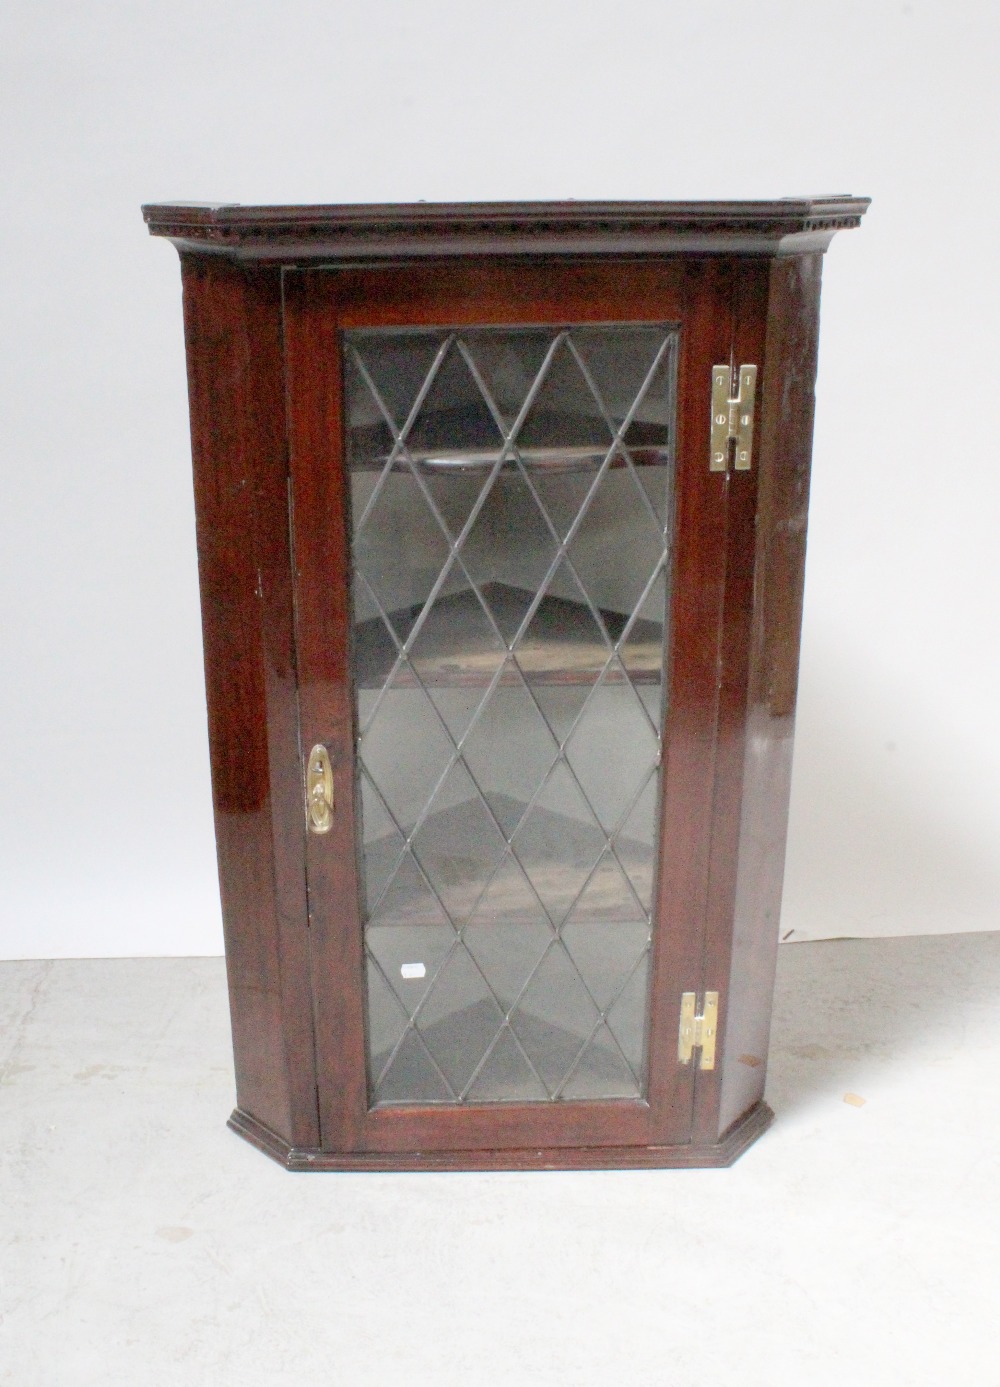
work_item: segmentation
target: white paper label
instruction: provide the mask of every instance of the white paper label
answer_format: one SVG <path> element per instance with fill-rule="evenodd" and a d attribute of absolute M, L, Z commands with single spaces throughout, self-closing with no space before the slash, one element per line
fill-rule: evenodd
<path fill-rule="evenodd" d="M 421 962 L 405 963 L 400 968 L 401 976 L 405 979 L 418 979 L 426 977 L 426 966 Z"/>

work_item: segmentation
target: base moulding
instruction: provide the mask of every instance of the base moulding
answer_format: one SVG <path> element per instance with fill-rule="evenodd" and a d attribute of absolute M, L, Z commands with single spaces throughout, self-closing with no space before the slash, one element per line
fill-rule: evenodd
<path fill-rule="evenodd" d="M 285 1168 L 294 1171 L 335 1171 L 552 1170 L 639 1168 L 708 1168 L 729 1166 L 772 1124 L 774 1113 L 763 1100 L 750 1109 L 714 1144 L 687 1144 L 668 1146 L 563 1147 L 472 1150 L 339 1152 L 293 1146 L 250 1115 L 236 1108 L 227 1122 L 230 1128 Z"/>

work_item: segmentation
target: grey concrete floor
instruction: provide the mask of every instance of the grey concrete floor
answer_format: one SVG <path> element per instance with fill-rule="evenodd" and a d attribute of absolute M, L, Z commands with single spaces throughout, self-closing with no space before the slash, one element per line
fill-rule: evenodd
<path fill-rule="evenodd" d="M 233 1100 L 223 965 L 221 959 L 36 962 L 0 964 L 0 1383 L 24 1387 L 186 1387 L 270 1384 L 537 1384 L 541 1387 L 710 1382 L 753 1387 L 940 1384 L 970 1378 L 1000 1385 L 1000 1346 L 994 1325 L 1000 1288 L 1000 934 L 789 944 L 781 952 L 768 1096 L 778 1115 L 774 1128 L 729 1171 L 506 1174 L 287 1174 L 223 1128 Z"/>

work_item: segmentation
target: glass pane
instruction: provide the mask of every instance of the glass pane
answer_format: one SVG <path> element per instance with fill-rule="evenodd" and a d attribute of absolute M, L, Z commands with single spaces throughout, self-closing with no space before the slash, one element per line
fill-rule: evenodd
<path fill-rule="evenodd" d="M 553 926 L 558 927 L 566 917 L 606 844 L 606 837 L 568 765 L 561 759 L 555 766 L 520 826 L 512 844 Z"/>
<path fill-rule="evenodd" d="M 640 1096 L 639 1084 L 618 1043 L 606 1023 L 601 1022 L 583 1050 L 563 1087 L 562 1096 L 567 1099 L 607 1097 L 634 1098 Z"/>
<path fill-rule="evenodd" d="M 658 739 L 645 709 L 620 664 L 615 660 L 592 694 L 575 727 L 565 749 L 567 761 L 603 828 L 611 834 L 623 820 L 659 757 Z"/>
<path fill-rule="evenodd" d="M 441 1071 L 456 1094 L 462 1094 L 476 1076 L 490 1046 L 503 1024 L 504 1015 L 468 952 L 460 944 L 452 953 L 421 1012 L 418 1023 L 422 1037 Z"/>
<path fill-rule="evenodd" d="M 614 1036 L 631 1070 L 640 1080 L 641 1091 L 645 1092 L 645 1037 L 648 1001 L 649 954 L 647 950 L 634 970 L 614 1003 L 606 1013 L 608 1028 Z"/>
<path fill-rule="evenodd" d="M 676 330 L 669 325 L 362 330 L 345 333 L 346 452 L 351 476 L 354 649 L 363 909 L 368 976 L 369 1101 L 377 1104 L 544 1102 L 640 1097 L 645 1093 L 648 970 L 661 772 L 675 404 Z"/>
<path fill-rule="evenodd" d="M 556 1097 L 599 1020 L 599 1012 L 565 949 L 557 942 L 551 948 L 536 971 L 511 1018 L 511 1026 L 530 1061 L 552 1097 Z"/>
<path fill-rule="evenodd" d="M 466 767 L 459 760 L 449 771 L 413 839 L 413 849 L 452 922 L 457 926 L 469 917 L 504 852 L 505 842 L 494 817 Z"/>
<path fill-rule="evenodd" d="M 548 1095 L 543 1083 L 529 1062 L 522 1047 L 506 1022 L 467 1092 L 468 1100 L 474 1102 L 524 1102 L 545 1100 Z"/>

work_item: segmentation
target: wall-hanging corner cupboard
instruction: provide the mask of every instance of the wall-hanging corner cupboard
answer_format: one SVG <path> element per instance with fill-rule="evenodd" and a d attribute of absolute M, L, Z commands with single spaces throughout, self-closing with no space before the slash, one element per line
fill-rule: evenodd
<path fill-rule="evenodd" d="M 181 254 L 212 776 L 236 1069 L 235 1130 L 291 1169 L 514 1168 L 728 1165 L 769 1123 L 764 1088 L 785 839 L 800 630 L 822 256 L 835 230 L 857 226 L 868 200 L 841 196 L 768 202 L 271 207 L 154 204 L 143 209 L 152 234 L 172 239 Z"/>

